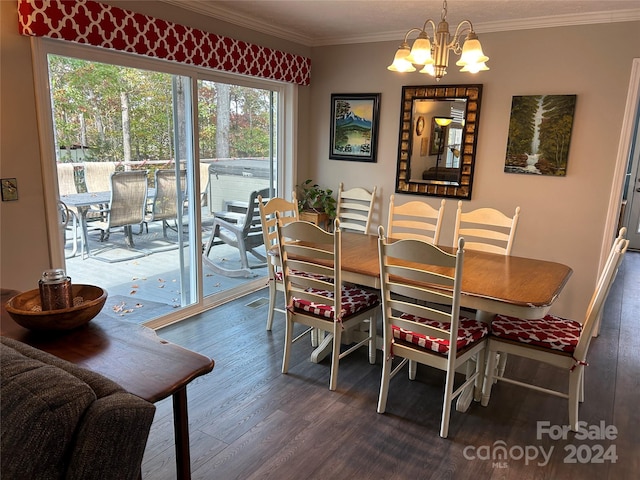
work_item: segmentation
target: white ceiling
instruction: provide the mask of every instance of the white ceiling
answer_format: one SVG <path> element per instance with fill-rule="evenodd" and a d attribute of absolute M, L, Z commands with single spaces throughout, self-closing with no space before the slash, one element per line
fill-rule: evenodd
<path fill-rule="evenodd" d="M 430 17 L 437 24 L 440 20 L 443 4 L 441 0 L 410 1 L 406 0 L 163 0 L 169 3 L 238 25 L 308 46 L 315 46 L 395 40 L 401 41 L 408 29 L 421 26 Z M 640 20 L 640 0 L 449 0 L 447 17 L 451 33 L 460 21 L 466 19 L 472 21 L 476 33 L 595 23 L 603 23 Z M 628 41 L 640 41 L 640 32 L 638 38 Z"/>

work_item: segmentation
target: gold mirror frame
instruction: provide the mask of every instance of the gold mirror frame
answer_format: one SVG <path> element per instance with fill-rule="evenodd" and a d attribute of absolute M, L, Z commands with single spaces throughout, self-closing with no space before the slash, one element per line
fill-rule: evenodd
<path fill-rule="evenodd" d="M 463 199 L 470 199 L 472 188 L 479 120 L 482 85 L 467 85 L 403 86 L 402 95 L 396 182 L 395 193 L 402 193 Z M 458 181 L 412 180 L 410 176 L 411 165 L 410 161 L 413 148 L 420 149 L 420 145 L 413 145 L 415 127 L 417 119 L 413 119 L 414 105 L 415 100 L 432 100 L 437 101 L 454 100 L 466 100 L 466 108 L 461 143 L 459 150 L 461 158 Z"/>

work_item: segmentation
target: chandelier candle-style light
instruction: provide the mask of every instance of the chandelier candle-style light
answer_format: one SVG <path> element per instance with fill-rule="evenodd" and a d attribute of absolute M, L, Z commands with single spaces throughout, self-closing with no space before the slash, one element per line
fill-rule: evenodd
<path fill-rule="evenodd" d="M 489 70 L 485 63 L 489 58 L 483 54 L 481 45 L 470 21 L 465 19 L 458 25 L 452 38 L 449 32 L 449 25 L 446 20 L 447 10 L 447 1 L 444 0 L 441 20 L 436 27 L 435 22 L 431 19 L 426 20 L 422 28 L 412 28 L 405 35 L 404 40 L 397 50 L 393 63 L 387 67 L 389 71 L 408 72 L 413 72 L 417 70 L 415 66 L 422 67 L 419 73 L 427 73 L 439 80 L 447 73 L 450 50 L 461 57 L 455 64 L 462 67 L 460 71 L 475 73 L 482 71 Z M 410 49 L 408 39 L 411 34 L 418 31 L 418 36 Z M 427 25 L 431 25 L 433 33 L 431 39 L 427 33 Z M 460 40 L 466 33 L 466 38 L 461 47 Z"/>

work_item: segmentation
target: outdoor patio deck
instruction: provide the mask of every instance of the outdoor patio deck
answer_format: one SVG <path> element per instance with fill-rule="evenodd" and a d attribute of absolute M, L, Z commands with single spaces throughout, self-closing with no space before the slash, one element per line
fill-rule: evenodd
<path fill-rule="evenodd" d="M 173 312 L 180 307 L 180 281 L 177 236 L 177 232 L 169 229 L 168 240 L 164 239 L 160 222 L 148 224 L 148 230 L 136 235 L 138 227 L 134 227 L 134 251 L 125 245 L 123 233 L 117 230 L 112 233 L 107 241 L 101 243 L 99 231 L 89 231 L 89 246 L 93 256 L 83 258 L 80 254 L 66 259 L 66 269 L 73 283 L 98 285 L 106 289 L 109 295 L 103 311 L 141 324 Z M 203 290 L 205 296 L 220 294 L 263 278 L 265 287 L 267 280 L 267 266 L 252 269 L 253 276 L 249 278 L 231 278 L 217 274 L 205 264 L 203 268 Z M 222 244 L 213 247 L 210 258 L 228 267 L 241 266 L 238 249 Z M 65 254 L 70 256 L 72 244 L 70 231 L 68 231 Z M 211 233 L 211 229 L 203 228 L 202 243 L 206 242 Z M 249 255 L 251 265 L 261 265 L 257 259 Z"/>

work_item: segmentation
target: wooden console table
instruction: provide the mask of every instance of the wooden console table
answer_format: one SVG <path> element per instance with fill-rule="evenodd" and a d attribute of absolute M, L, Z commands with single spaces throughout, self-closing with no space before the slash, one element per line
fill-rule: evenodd
<path fill-rule="evenodd" d="M 0 329 L 0 335 L 12 338 L 98 373 L 114 381 L 127 391 L 153 403 L 168 397 L 173 396 L 174 425 L 177 472 L 177 479 L 189 479 L 191 475 L 186 387 L 194 379 L 211 371 L 215 365 L 212 359 L 159 338 L 154 331 L 141 325 L 114 319 L 104 314 L 100 314 L 84 327 L 72 331 L 56 333 L 38 333 L 27 330 L 15 323 L 3 307 L 11 295 L 3 290 Z"/>

